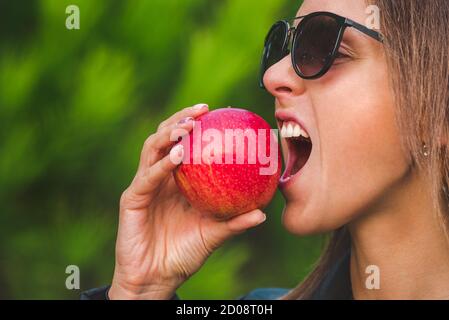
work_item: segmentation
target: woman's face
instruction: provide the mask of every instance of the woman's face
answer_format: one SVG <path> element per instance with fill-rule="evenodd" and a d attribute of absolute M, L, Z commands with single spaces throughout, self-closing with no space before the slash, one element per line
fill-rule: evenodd
<path fill-rule="evenodd" d="M 346 28 L 339 52 L 347 57 L 338 58 L 330 70 L 321 78 L 314 80 L 304 80 L 297 76 L 292 66 L 289 55 L 266 71 L 264 78 L 265 87 L 275 98 L 275 106 L 279 129 L 285 119 L 293 119 L 302 124 L 309 135 L 312 143 L 312 149 L 305 165 L 297 172 L 298 163 L 292 163 L 292 159 L 301 155 L 300 147 L 289 139 L 282 138 L 283 153 L 287 168 L 280 187 L 286 201 L 283 216 L 283 224 L 291 233 L 306 234 L 330 231 L 348 223 L 363 214 L 374 212 L 386 205 L 389 194 L 403 184 L 409 172 L 410 162 L 401 149 L 399 132 L 396 126 L 392 93 L 388 81 L 388 71 L 381 43 L 351 28 Z M 364 0 L 305 0 L 297 14 L 299 16 L 318 11 L 329 11 L 364 24 L 368 17 L 365 12 L 367 5 Z"/>

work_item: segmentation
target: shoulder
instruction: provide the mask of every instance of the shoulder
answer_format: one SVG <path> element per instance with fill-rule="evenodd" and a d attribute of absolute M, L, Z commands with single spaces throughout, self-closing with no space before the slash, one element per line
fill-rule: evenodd
<path fill-rule="evenodd" d="M 281 288 L 258 288 L 251 291 L 247 294 L 239 297 L 238 300 L 273 300 L 278 299 L 289 292 L 290 290 L 291 289 Z"/>

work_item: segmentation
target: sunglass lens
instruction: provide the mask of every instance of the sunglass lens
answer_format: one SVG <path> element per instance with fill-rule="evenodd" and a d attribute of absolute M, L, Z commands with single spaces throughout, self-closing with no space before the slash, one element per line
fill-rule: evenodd
<path fill-rule="evenodd" d="M 278 22 L 272 27 L 269 33 L 266 38 L 262 60 L 262 64 L 261 77 L 262 77 L 266 70 L 281 60 L 286 56 L 285 50 L 285 46 L 286 38 L 288 30 L 288 26 L 282 22 Z"/>
<path fill-rule="evenodd" d="M 332 17 L 321 15 L 323 16 L 316 16 L 302 21 L 299 27 L 300 31 L 296 33 L 294 59 L 298 70 L 306 77 L 313 77 L 319 74 L 330 62 L 340 31 L 340 25 L 336 19 Z"/>

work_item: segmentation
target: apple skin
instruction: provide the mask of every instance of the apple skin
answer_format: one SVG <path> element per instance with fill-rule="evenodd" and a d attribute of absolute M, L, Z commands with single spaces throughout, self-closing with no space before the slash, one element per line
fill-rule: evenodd
<path fill-rule="evenodd" d="M 184 147 L 185 152 L 183 161 L 174 172 L 174 177 L 177 185 L 192 207 L 204 213 L 213 215 L 216 219 L 226 219 L 258 208 L 262 209 L 271 201 L 278 186 L 282 165 L 280 147 L 276 135 L 270 132 L 271 126 L 261 117 L 249 110 L 230 108 L 217 109 L 203 115 L 196 119 L 194 130 L 180 142 Z M 222 145 L 224 151 L 225 129 L 253 129 L 257 135 L 258 129 L 266 129 L 265 156 L 269 156 L 274 165 L 273 175 L 261 175 L 259 169 L 268 167 L 267 163 L 262 165 L 257 154 L 255 163 L 248 164 L 248 145 L 245 141 L 244 163 L 237 164 L 235 160 L 236 143 L 233 139 L 234 162 L 229 164 L 225 164 L 225 152 L 221 154 L 222 163 L 207 163 L 200 161 L 202 163 L 194 163 L 193 159 L 195 152 L 193 148 L 193 143 L 200 143 L 202 148 L 211 143 L 211 139 L 204 141 L 201 134 L 193 133 L 200 122 L 201 132 L 212 128 L 218 130 L 222 137 Z M 273 140 L 271 147 L 275 146 L 277 153 L 270 149 L 270 135 Z"/>

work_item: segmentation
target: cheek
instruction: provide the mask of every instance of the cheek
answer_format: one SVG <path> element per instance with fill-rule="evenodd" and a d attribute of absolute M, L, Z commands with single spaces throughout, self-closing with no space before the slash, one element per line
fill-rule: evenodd
<path fill-rule="evenodd" d="M 391 106 L 379 100 L 365 100 L 361 97 L 357 106 L 348 104 L 346 110 L 340 113 L 337 122 L 333 121 L 329 123 L 331 129 L 327 131 L 331 134 L 323 136 L 323 162 L 330 183 L 335 183 L 342 187 L 341 182 L 345 182 L 351 190 L 361 186 L 380 188 L 390 180 L 402 175 L 408 165 L 400 146 L 400 140 Z"/>
<path fill-rule="evenodd" d="M 399 131 L 396 125 L 394 106 L 391 93 L 385 80 L 383 70 L 371 72 L 360 70 L 355 74 L 348 73 L 346 78 L 342 76 L 333 82 L 332 90 L 327 90 L 316 105 L 320 107 L 316 112 L 319 127 L 322 179 L 321 189 L 326 196 L 326 202 L 329 207 L 333 208 L 333 222 L 345 223 L 357 213 L 382 197 L 385 192 L 408 172 L 409 163 L 401 148 Z"/>

